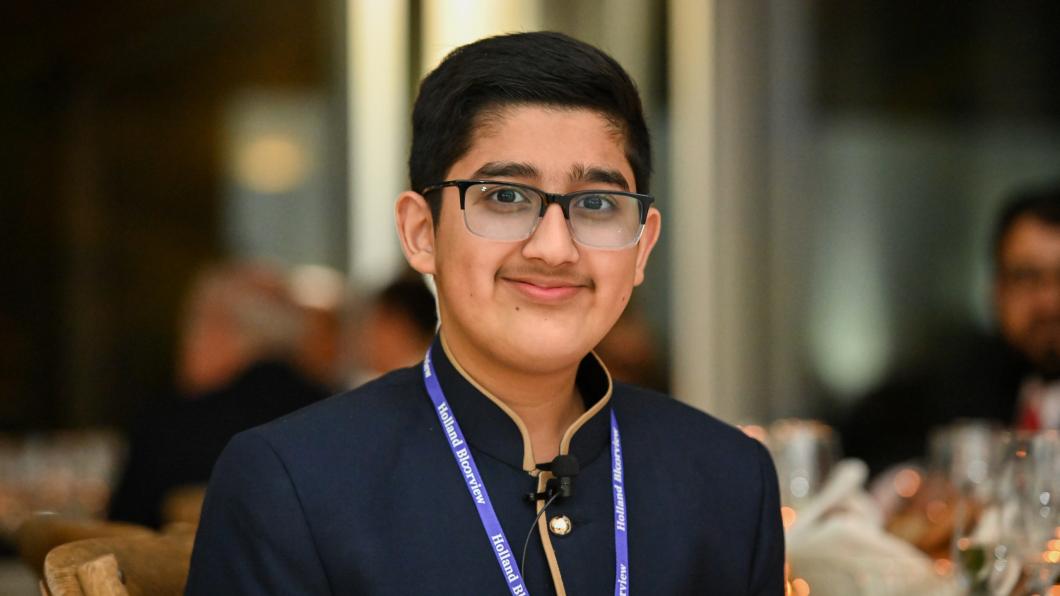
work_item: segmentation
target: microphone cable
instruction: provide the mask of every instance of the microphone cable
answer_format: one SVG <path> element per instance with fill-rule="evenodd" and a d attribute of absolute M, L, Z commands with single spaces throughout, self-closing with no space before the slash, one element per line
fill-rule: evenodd
<path fill-rule="evenodd" d="M 537 525 L 539 520 L 549 507 L 560 495 L 560 491 L 555 491 L 535 517 L 531 525 L 526 538 L 522 552 L 520 564 L 520 570 L 525 578 L 525 559 L 527 552 L 529 541 L 533 534 L 534 529 Z"/>

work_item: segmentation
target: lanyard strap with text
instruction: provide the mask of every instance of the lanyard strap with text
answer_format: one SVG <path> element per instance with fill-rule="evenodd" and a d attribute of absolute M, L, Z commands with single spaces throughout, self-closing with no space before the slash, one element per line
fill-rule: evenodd
<path fill-rule="evenodd" d="M 491 502 L 482 478 L 469 447 L 439 384 L 431 359 L 431 351 L 429 348 L 423 364 L 423 375 L 427 390 L 450 447 L 476 508 L 501 571 L 513 596 L 529 596 L 519 568 Z M 629 596 L 629 572 L 627 538 L 627 522 L 621 442 L 616 418 L 612 408 L 610 419 L 611 425 L 611 453 L 614 512 L 616 565 L 615 596 Z"/>

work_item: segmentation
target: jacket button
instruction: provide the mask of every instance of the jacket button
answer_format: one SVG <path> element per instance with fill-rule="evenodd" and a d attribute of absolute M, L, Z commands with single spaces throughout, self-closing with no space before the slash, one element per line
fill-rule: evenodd
<path fill-rule="evenodd" d="M 552 534 L 559 536 L 564 536 L 568 534 L 572 531 L 572 522 L 566 515 L 556 515 L 549 520 L 549 528 Z"/>

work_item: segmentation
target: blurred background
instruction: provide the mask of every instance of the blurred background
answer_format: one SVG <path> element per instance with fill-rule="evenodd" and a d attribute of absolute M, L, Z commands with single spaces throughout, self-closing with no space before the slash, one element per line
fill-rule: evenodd
<path fill-rule="evenodd" d="M 349 294 L 367 297 L 403 272 L 391 215 L 393 198 L 406 187 L 408 116 L 418 81 L 448 50 L 477 38 L 500 32 L 554 28 L 610 51 L 635 77 L 648 111 L 657 157 L 652 191 L 663 214 L 664 234 L 635 304 L 638 329 L 655 358 L 654 384 L 734 424 L 799 416 L 835 419 L 886 378 L 944 352 L 955 339 L 990 328 L 988 239 L 995 211 L 1007 192 L 1060 178 L 1060 5 L 1054 2 L 884 2 L 757 0 L 314 0 L 145 2 L 16 3 L 0 24 L 0 110 L 4 281 L 0 285 L 0 430 L 10 446 L 61 431 L 107 428 L 102 451 L 174 384 L 181 322 L 191 282 L 205 265 L 225 259 L 263 259 L 287 268 L 310 265 L 341 275 Z"/>
<path fill-rule="evenodd" d="M 676 396 L 733 420 L 814 413 L 843 405 L 962 325 L 988 326 L 986 241 L 995 206 L 1012 188 L 1057 177 L 1060 162 L 1060 51 L 1056 3 L 778 2 L 666 2 L 661 0 L 301 2 L 220 2 L 25 4 L 10 8 L 3 28 L 2 123 L 5 280 L 0 305 L 0 427 L 15 431 L 128 423 L 137 405 L 170 383 L 181 299 L 195 272 L 207 262 L 230 257 L 264 257 L 284 264 L 322 264 L 346 274 L 356 287 L 375 288 L 400 271 L 401 261 L 390 218 L 393 197 L 404 188 L 409 106 L 419 78 L 455 45 L 495 32 L 551 28 L 591 41 L 615 55 L 635 75 L 649 110 L 658 157 L 653 188 L 665 218 L 662 246 L 636 299 L 659 342 Z"/>

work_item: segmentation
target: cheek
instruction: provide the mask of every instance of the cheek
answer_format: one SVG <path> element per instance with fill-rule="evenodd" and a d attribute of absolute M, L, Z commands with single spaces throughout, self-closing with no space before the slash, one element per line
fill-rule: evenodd
<path fill-rule="evenodd" d="M 594 269 L 594 277 L 596 284 L 595 301 L 603 320 L 616 321 L 627 306 L 631 298 L 634 286 L 635 262 L 635 256 L 627 259 L 617 259 L 609 261 Z"/>
<path fill-rule="evenodd" d="M 455 308 L 466 310 L 475 308 L 474 303 L 492 296 L 494 277 L 498 268 L 497 261 L 490 252 L 480 247 L 465 245 L 453 247 L 439 264 L 439 270 L 436 279 L 439 289 Z"/>
<path fill-rule="evenodd" d="M 1028 324 L 1031 316 L 1032 305 L 1023 300 L 1016 298 L 1011 298 L 1005 300 L 999 311 L 999 317 L 1003 325 L 1010 330 L 1018 332 L 1022 331 Z"/>
<path fill-rule="evenodd" d="M 616 258 L 600 259 L 593 263 L 594 275 L 598 290 L 612 300 L 625 304 L 629 299 L 635 280 L 635 254 L 623 254 L 621 259 L 616 255 L 610 255 Z"/>
<path fill-rule="evenodd" d="M 455 278 L 456 283 L 453 287 L 457 294 L 472 300 L 483 297 L 487 290 L 492 279 L 492 270 L 488 261 L 474 251 L 466 252 L 456 265 L 457 271 Z"/>

